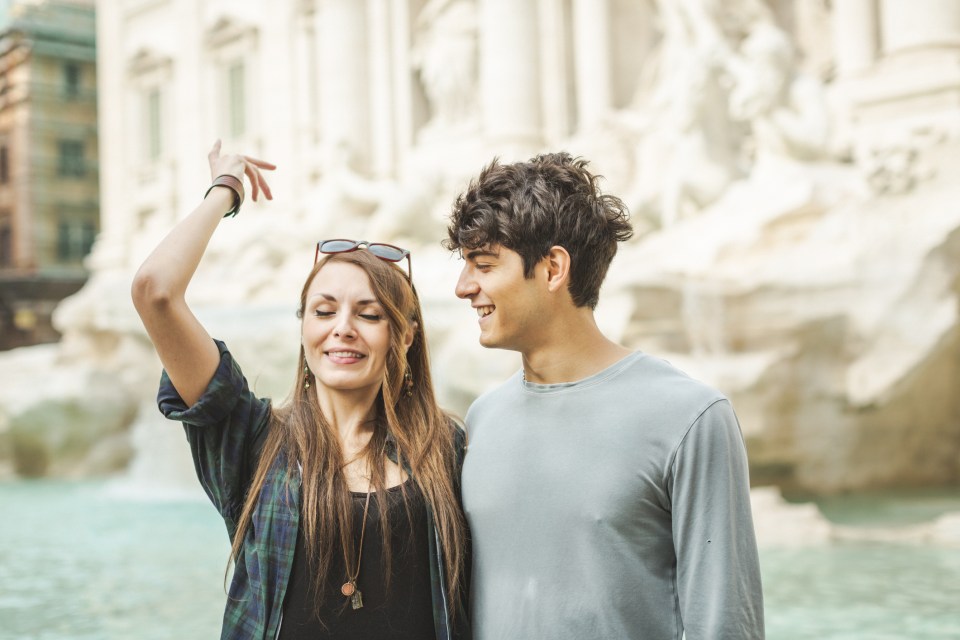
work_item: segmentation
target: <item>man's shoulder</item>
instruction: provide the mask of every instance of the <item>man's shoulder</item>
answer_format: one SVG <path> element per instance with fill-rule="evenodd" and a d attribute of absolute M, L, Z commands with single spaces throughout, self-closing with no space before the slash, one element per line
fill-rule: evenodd
<path fill-rule="evenodd" d="M 726 396 L 714 387 L 690 375 L 681 368 L 664 359 L 641 352 L 635 352 L 617 373 L 598 382 L 588 389 L 580 400 L 592 407 L 596 415 L 604 417 L 612 422 L 637 425 L 644 425 L 644 431 L 649 433 L 680 434 L 702 414 L 718 402 L 726 402 Z"/>
<path fill-rule="evenodd" d="M 592 402 L 615 404 L 622 407 L 634 404 L 645 405 L 653 404 L 665 408 L 675 405 L 686 407 L 700 406 L 704 408 L 717 401 L 727 399 L 722 392 L 689 374 L 685 370 L 662 358 L 640 351 L 635 351 L 594 378 L 583 381 L 580 391 L 590 396 Z"/>
<path fill-rule="evenodd" d="M 726 400 L 726 396 L 713 386 L 689 374 L 685 370 L 662 358 L 648 355 L 638 361 L 634 372 L 636 384 L 647 393 L 661 398 L 665 401 L 673 401 L 688 404 L 701 404 L 706 406 L 720 400 Z"/>

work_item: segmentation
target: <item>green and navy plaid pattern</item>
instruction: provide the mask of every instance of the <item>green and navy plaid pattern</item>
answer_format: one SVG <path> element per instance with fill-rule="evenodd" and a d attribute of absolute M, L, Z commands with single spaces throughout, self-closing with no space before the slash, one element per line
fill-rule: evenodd
<path fill-rule="evenodd" d="M 242 508 L 270 422 L 270 401 L 253 395 L 240 369 L 223 343 L 216 340 L 221 356 L 218 368 L 202 397 L 188 409 L 167 376 L 163 373 L 158 394 L 158 407 L 166 417 L 183 423 L 198 477 L 206 493 L 223 518 L 230 538 L 234 536 Z M 266 640 L 276 638 L 281 624 L 283 602 L 291 572 L 299 523 L 300 477 L 288 477 L 286 461 L 280 457 L 271 466 L 263 486 L 235 566 L 225 609 L 221 639 Z M 432 515 L 428 510 L 428 534 L 430 546 L 432 595 L 437 640 L 470 640 L 462 603 L 457 603 L 458 623 L 455 632 L 451 631 L 450 612 L 444 587 L 441 551 Z M 457 428 L 458 469 L 462 463 L 465 440 L 461 429 Z M 388 456 L 396 462 L 396 448 L 388 448 Z"/>

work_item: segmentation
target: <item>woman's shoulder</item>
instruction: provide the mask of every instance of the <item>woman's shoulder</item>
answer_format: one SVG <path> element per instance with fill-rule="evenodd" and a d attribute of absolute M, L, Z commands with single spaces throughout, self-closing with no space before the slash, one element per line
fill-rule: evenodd
<path fill-rule="evenodd" d="M 452 414 L 446 413 L 447 423 L 453 434 L 453 446 L 458 462 L 462 461 L 467 447 L 467 434 L 465 426 L 462 420 L 458 417 Z"/>

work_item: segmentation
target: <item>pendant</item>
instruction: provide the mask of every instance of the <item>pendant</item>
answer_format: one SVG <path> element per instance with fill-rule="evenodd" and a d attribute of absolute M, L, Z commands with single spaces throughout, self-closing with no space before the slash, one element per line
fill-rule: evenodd
<path fill-rule="evenodd" d="M 343 584 L 341 588 L 341 592 L 344 596 L 349 597 L 355 593 L 356 589 L 355 583 L 351 581 L 352 582 L 347 582 Z"/>
<path fill-rule="evenodd" d="M 355 590 L 350 598 L 352 608 L 355 610 L 363 607 L 362 596 L 360 590 Z"/>

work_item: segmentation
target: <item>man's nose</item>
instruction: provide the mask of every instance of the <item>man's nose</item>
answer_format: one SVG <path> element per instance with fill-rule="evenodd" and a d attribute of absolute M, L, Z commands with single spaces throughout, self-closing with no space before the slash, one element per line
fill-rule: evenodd
<path fill-rule="evenodd" d="M 479 289 L 475 281 L 470 275 L 467 268 L 465 266 L 463 270 L 462 270 L 455 288 L 455 293 L 459 298 L 466 299 L 476 294 Z"/>

